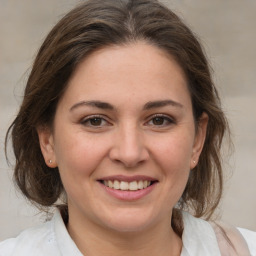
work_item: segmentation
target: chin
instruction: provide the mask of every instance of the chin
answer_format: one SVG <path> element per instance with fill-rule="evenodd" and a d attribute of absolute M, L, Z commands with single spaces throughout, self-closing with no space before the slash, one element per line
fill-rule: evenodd
<path fill-rule="evenodd" d="M 140 232 L 148 229 L 156 222 L 155 219 L 150 216 L 150 214 L 146 214 L 142 212 L 137 212 L 129 210 L 129 211 L 124 212 L 120 211 L 119 214 L 113 214 L 107 219 L 109 220 L 105 220 L 105 224 L 108 228 L 120 233 L 129 233 Z"/>
<path fill-rule="evenodd" d="M 145 223 L 145 220 L 143 223 L 141 222 L 127 221 L 123 220 L 123 221 L 112 223 L 108 227 L 114 231 L 120 233 L 132 233 L 141 232 L 148 229 L 150 225 L 148 224 L 150 223 Z"/>

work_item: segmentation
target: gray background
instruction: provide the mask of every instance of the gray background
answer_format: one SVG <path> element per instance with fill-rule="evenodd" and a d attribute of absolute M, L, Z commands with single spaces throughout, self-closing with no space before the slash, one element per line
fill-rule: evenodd
<path fill-rule="evenodd" d="M 255 165 L 256 153 L 256 76 L 255 68 L 256 64 L 256 34 L 255 30 L 256 22 L 256 0 L 213 0 L 175 0 L 177 1 L 164 1 L 179 14 L 201 38 L 214 70 L 214 78 L 219 89 L 223 101 L 223 105 L 231 124 L 236 151 L 231 158 L 226 160 L 225 175 L 227 179 L 223 201 L 218 212 L 222 216 L 223 220 L 234 225 L 256 230 L 256 169 Z M 37 49 L 48 31 L 66 11 L 73 7 L 79 1 L 71 0 L 0 0 L 0 240 L 16 235 L 23 229 L 36 224 L 44 219 L 35 209 L 31 207 L 15 189 L 11 180 L 12 168 L 7 166 L 4 155 L 3 147 L 5 132 L 13 119 L 21 101 L 22 90 L 25 84 L 27 76 Z"/>

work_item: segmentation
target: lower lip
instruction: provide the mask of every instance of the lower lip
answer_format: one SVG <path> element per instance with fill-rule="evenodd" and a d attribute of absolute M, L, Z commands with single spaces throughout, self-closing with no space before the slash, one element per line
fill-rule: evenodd
<path fill-rule="evenodd" d="M 133 201 L 138 200 L 146 196 L 147 195 L 155 188 L 156 182 L 144 189 L 133 191 L 128 191 L 118 190 L 108 187 L 101 183 L 99 183 L 105 190 L 108 194 L 120 200 L 127 201 Z"/>

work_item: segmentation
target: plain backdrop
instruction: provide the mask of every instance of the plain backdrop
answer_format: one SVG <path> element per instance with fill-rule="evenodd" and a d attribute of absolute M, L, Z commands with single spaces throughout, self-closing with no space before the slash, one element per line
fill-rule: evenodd
<path fill-rule="evenodd" d="M 255 28 L 256 22 L 256 1 L 252 0 L 214 0 L 177 0 L 173 1 L 164 1 L 199 35 L 208 55 L 210 61 L 214 70 L 214 78 L 223 100 L 223 106 L 231 124 L 235 149 L 233 156 L 229 159 L 225 159 L 225 175 L 227 179 L 223 201 L 218 212 L 223 220 L 234 225 L 256 230 L 256 144 L 256 52 L 255 48 L 256 36 Z M 35 54 L 43 39 L 52 27 L 66 11 L 71 9 L 79 1 L 71 0 L 0 0 L 0 240 L 16 235 L 23 229 L 44 221 L 44 216 L 40 215 L 37 210 L 30 206 L 14 187 L 12 180 L 12 166 L 8 167 L 4 155 L 4 139 L 6 131 L 14 118 L 22 98 L 22 92 Z"/>

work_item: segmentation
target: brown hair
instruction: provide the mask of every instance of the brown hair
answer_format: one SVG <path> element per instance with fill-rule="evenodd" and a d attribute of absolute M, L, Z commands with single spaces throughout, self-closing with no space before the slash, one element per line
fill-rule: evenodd
<path fill-rule="evenodd" d="M 175 58 L 186 74 L 194 111 L 195 124 L 204 112 L 208 114 L 209 120 L 205 144 L 197 166 L 191 173 L 186 187 L 179 203 L 179 209 L 187 208 L 193 210 L 195 216 L 209 218 L 219 203 L 222 192 L 223 175 L 220 154 L 220 150 L 224 134 L 228 127 L 224 114 L 221 109 L 219 97 L 212 80 L 207 60 L 201 46 L 196 37 L 186 25 L 170 10 L 155 0 L 89 0 L 77 6 L 59 21 L 47 36 L 38 53 L 27 83 L 22 104 L 19 113 L 7 132 L 6 143 L 9 134 L 11 134 L 13 148 L 16 159 L 14 178 L 22 193 L 30 200 L 40 206 L 52 206 L 60 197 L 64 190 L 57 167 L 53 170 L 46 165 L 40 149 L 38 137 L 36 129 L 41 126 L 51 127 L 54 118 L 56 107 L 66 87 L 71 76 L 79 63 L 89 54 L 98 49 L 112 45 L 123 45 L 141 40 L 160 48 Z M 180 234 L 180 221 L 173 221 L 174 229 Z M 174 216 L 179 218 L 176 210 Z"/>

